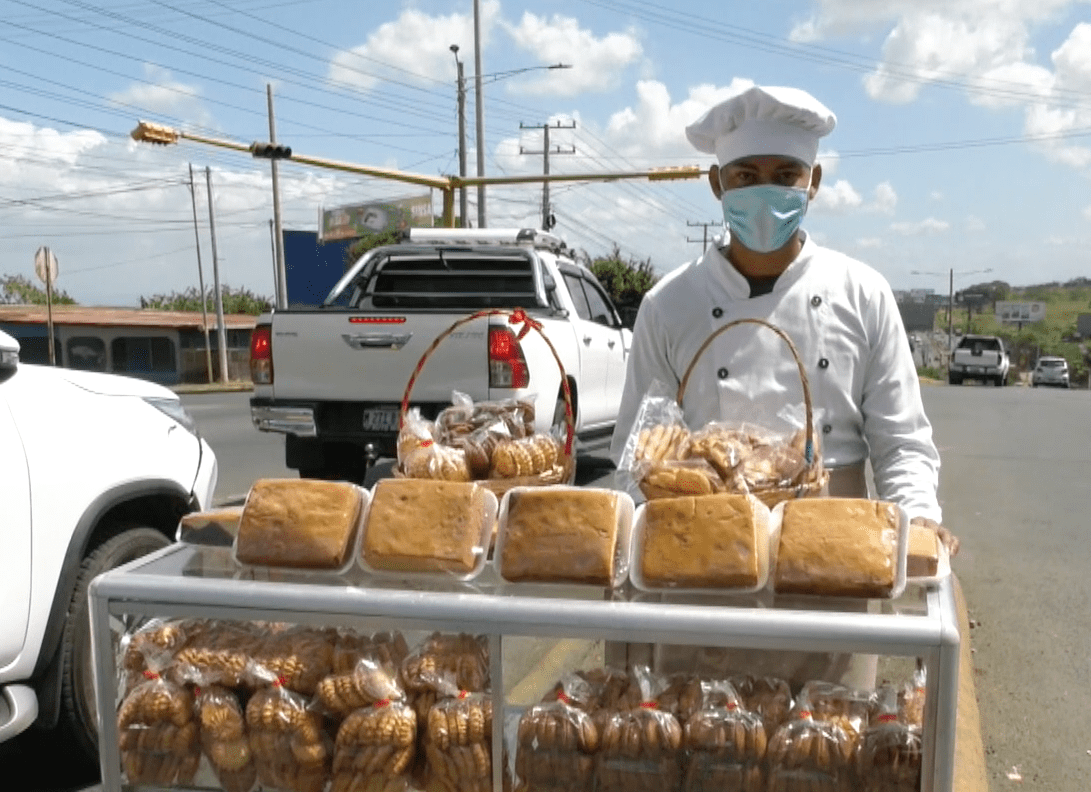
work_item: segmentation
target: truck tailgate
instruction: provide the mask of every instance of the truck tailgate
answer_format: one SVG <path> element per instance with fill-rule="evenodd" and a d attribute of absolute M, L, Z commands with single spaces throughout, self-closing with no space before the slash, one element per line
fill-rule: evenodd
<path fill-rule="evenodd" d="M 399 401 L 421 358 L 433 341 L 464 314 L 408 313 L 363 313 L 356 311 L 285 311 L 274 315 L 272 323 L 273 391 L 274 398 L 328 401 L 382 402 Z M 449 401 L 453 390 L 463 391 L 475 399 L 486 397 L 488 380 L 487 317 L 457 328 L 431 355 L 413 387 L 412 401 Z"/>

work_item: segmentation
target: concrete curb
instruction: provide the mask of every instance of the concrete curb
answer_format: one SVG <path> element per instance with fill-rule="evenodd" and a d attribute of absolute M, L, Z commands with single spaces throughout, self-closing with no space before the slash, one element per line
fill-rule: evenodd
<path fill-rule="evenodd" d="M 954 771 L 954 792 L 988 792 L 989 788 L 979 711 L 976 694 L 968 612 L 964 595 L 957 576 L 953 576 L 956 605 L 959 620 L 960 642 L 959 674 Z"/>

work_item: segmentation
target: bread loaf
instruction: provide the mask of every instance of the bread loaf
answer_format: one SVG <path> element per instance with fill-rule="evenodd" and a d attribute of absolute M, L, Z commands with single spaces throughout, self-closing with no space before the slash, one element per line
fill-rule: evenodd
<path fill-rule="evenodd" d="M 282 567 L 335 570 L 349 563 L 363 499 L 361 489 L 349 483 L 300 479 L 262 479 L 252 485 L 240 520 L 236 548 L 236 557 L 241 563 Z"/>
<path fill-rule="evenodd" d="M 747 495 L 723 495 L 658 499 L 646 502 L 644 513 L 643 549 L 639 563 L 644 583 L 654 587 L 678 587 L 712 589 L 755 589 L 763 586 L 767 577 L 769 560 L 767 522 L 758 516 L 766 507 Z"/>
<path fill-rule="evenodd" d="M 509 581 L 569 582 L 603 586 L 613 586 L 620 525 L 620 502 L 618 493 L 604 489 L 536 488 L 509 492 L 500 557 L 500 574 Z"/>
<path fill-rule="evenodd" d="M 929 527 L 911 524 L 909 528 L 907 570 L 907 577 L 930 577 L 936 575 L 938 571 L 940 548 L 940 543 L 937 533 Z"/>
<path fill-rule="evenodd" d="M 791 593 L 849 597 L 885 598 L 891 596 L 897 583 L 899 542 L 900 514 L 896 506 L 884 502 L 844 498 L 813 498 L 786 501 L 784 505 L 774 578 L 774 590 L 778 593 Z"/>
<path fill-rule="evenodd" d="M 491 494 L 474 483 L 408 479 L 383 479 L 375 486 L 362 544 L 362 559 L 369 568 L 383 571 L 417 573 L 445 572 L 464 576 L 474 571 L 487 549 L 482 545 L 491 526 L 486 505 Z"/>
<path fill-rule="evenodd" d="M 185 515 L 179 520 L 178 541 L 200 545 L 231 547 L 234 542 L 243 513 L 243 507 L 239 506 L 192 513 Z"/>

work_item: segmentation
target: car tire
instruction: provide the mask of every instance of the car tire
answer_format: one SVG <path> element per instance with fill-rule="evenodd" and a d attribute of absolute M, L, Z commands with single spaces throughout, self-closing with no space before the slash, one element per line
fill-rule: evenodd
<path fill-rule="evenodd" d="M 949 375 L 949 385 L 962 385 L 962 377 L 957 375 Z"/>
<path fill-rule="evenodd" d="M 62 723 L 82 749 L 92 758 L 98 759 L 98 739 L 94 689 L 94 669 L 92 661 L 88 595 L 88 588 L 92 580 L 100 574 L 135 560 L 169 545 L 169 539 L 158 530 L 141 526 L 131 526 L 99 545 L 83 560 L 69 607 L 61 643 L 62 683 Z"/>

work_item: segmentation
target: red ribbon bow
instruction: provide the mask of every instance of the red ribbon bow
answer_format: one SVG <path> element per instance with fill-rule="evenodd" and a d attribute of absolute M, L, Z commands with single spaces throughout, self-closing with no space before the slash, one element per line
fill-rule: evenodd
<path fill-rule="evenodd" d="M 529 332 L 532 328 L 540 331 L 542 327 L 540 323 L 528 316 L 524 310 L 519 307 L 513 310 L 508 319 L 509 323 L 514 325 L 523 324 L 517 334 L 517 340 L 521 341 Z"/>

